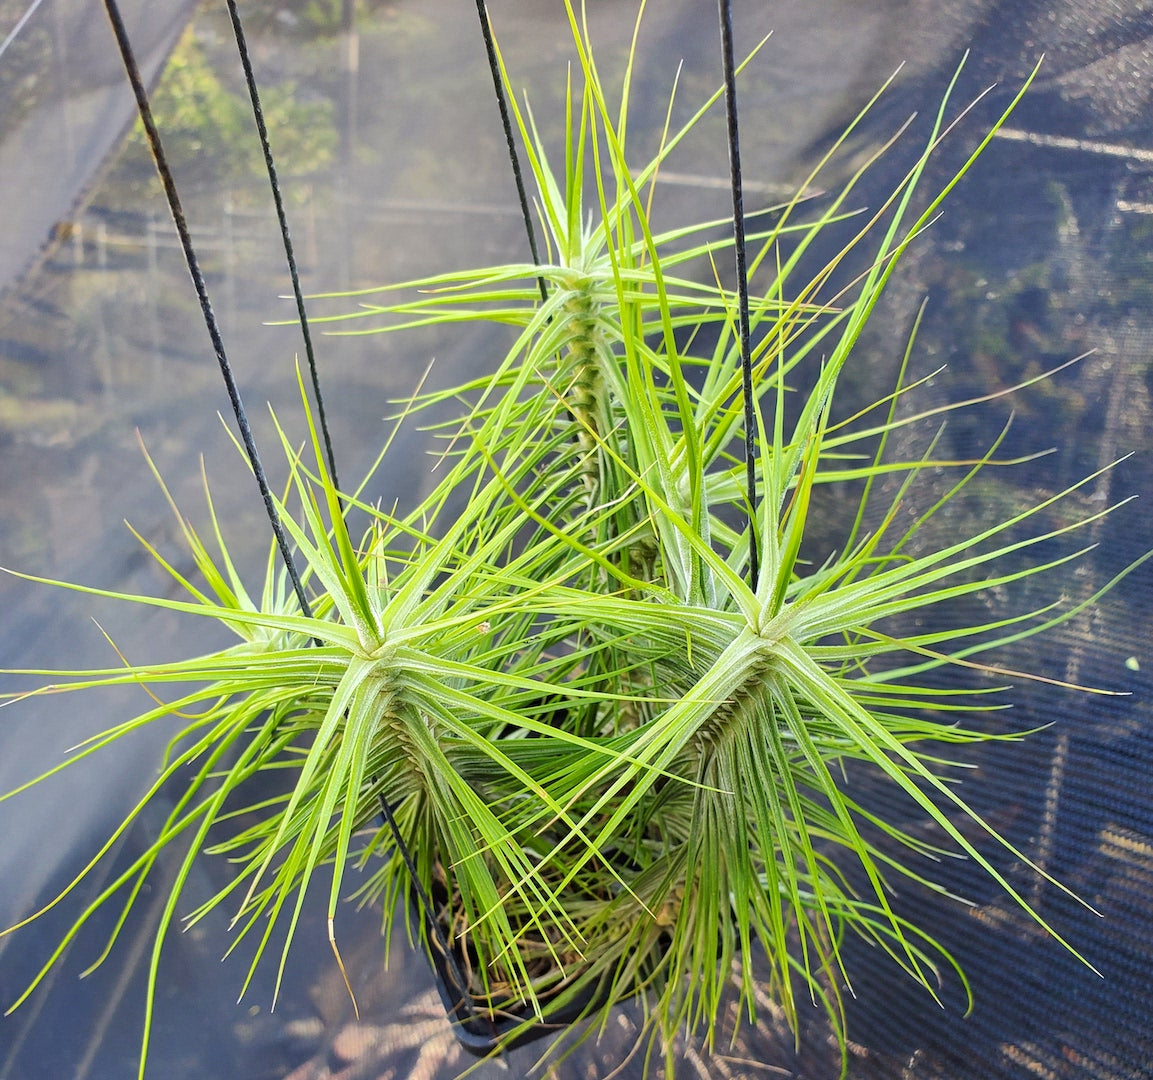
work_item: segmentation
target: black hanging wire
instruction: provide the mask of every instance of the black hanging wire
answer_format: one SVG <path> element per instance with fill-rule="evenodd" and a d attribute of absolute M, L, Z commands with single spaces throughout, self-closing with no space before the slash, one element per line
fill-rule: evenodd
<path fill-rule="evenodd" d="M 260 139 L 290 273 L 322 434 L 329 471 L 334 487 L 339 488 L 336 460 L 328 426 L 306 311 L 286 213 L 262 107 L 243 27 L 235 0 L 226 0 Z M 444 932 L 435 915 L 431 900 L 420 879 L 411 851 L 399 830 L 390 801 L 382 791 L 378 794 L 382 820 L 386 825 L 401 856 L 425 918 L 426 927 L 434 944 L 442 955 L 449 975 L 454 981 L 463 1006 L 474 1019 L 477 1015 L 467 991 L 465 979 Z"/>
<path fill-rule="evenodd" d="M 307 315 L 289 227 L 260 97 L 240 16 L 235 0 L 226 0 L 265 161 L 293 288 L 314 395 L 316 401 L 329 472 L 334 486 L 340 490 L 335 455 L 327 421 Z M 425 917 L 426 928 L 444 960 L 449 974 L 457 983 L 456 991 L 461 997 L 464 1008 L 475 1018 L 476 1013 L 466 989 L 466 982 L 442 928 L 435 916 L 431 900 L 420 880 L 412 854 L 399 829 L 391 803 L 382 791 L 378 796 L 383 819 L 401 856 Z"/>
<path fill-rule="evenodd" d="M 744 220 L 731 7 L 731 0 L 718 0 L 725 87 L 725 101 L 732 194 L 739 314 L 739 325 L 745 433 L 746 477 L 749 518 L 748 533 L 751 587 L 756 590 L 759 578 L 759 557 L 756 524 L 757 493 L 756 480 L 756 449 L 757 415 L 752 383 L 746 242 Z"/>
<path fill-rule="evenodd" d="M 303 613 L 311 618 L 311 610 L 268 484 L 238 387 L 226 355 L 217 320 L 211 305 L 174 180 L 167 163 L 138 65 L 116 0 L 105 0 L 105 6 L 137 104 L 138 109 L 168 202 L 211 341 L 227 390 L 249 460 L 255 474 L 275 538 Z"/>
<path fill-rule="evenodd" d="M 265 120 L 244 32 L 235 0 L 226 0 L 242 65 L 263 152 L 284 247 L 300 324 L 330 474 L 334 486 L 339 490 L 337 467 L 322 394 L 309 325 L 288 223 Z"/>
<path fill-rule="evenodd" d="M 276 541 L 304 616 L 311 617 L 312 613 L 259 456 L 243 402 L 231 368 L 195 251 L 175 182 L 168 165 L 138 65 L 116 0 L 103 0 L 114 33 L 169 206 L 201 308 L 202 314 L 220 367 L 248 457 L 257 480 Z M 472 1018 L 477 1016 L 462 973 L 442 928 L 435 918 L 431 900 L 418 877 L 415 862 L 399 830 L 391 805 L 383 793 L 379 794 L 382 815 L 402 857 L 426 919 L 426 924 L 461 997 L 461 1004 Z M 228 2 L 241 49 L 267 165 L 277 203 L 278 214 L 290 264 L 316 392 L 320 409 L 320 394 L 287 225 L 257 91 L 243 42 L 243 32 L 235 6 Z M 334 484 L 336 479 L 331 443 L 324 433 Z"/>
<path fill-rule="evenodd" d="M 531 212 L 524 183 L 501 72 L 485 0 L 476 0 L 476 6 L 498 104 L 525 227 L 534 264 L 539 267 L 541 263 Z M 543 276 L 537 276 L 542 302 L 548 298 L 546 281 Z"/>

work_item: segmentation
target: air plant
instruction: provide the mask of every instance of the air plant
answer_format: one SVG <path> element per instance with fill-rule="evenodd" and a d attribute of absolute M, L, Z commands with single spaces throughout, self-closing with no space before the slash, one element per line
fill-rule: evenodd
<path fill-rule="evenodd" d="M 583 85 L 579 105 L 568 92 L 563 174 L 554 173 L 531 112 L 513 107 L 536 183 L 549 257 L 540 264 L 492 267 L 405 283 L 419 299 L 383 300 L 381 289 L 359 292 L 360 311 L 333 319 L 392 320 L 360 333 L 487 318 L 522 330 L 497 375 L 427 400 L 475 393 L 476 404 L 457 439 L 486 422 L 507 430 L 507 408 L 527 397 L 552 395 L 579 451 L 573 487 L 603 509 L 592 532 L 557 509 L 546 517 L 524 504 L 525 515 L 597 564 L 584 607 L 592 636 L 600 612 L 634 607 L 684 635 L 677 654 L 662 657 L 645 680 L 613 655 L 604 670 L 629 671 L 628 693 L 595 712 L 595 733 L 613 734 L 622 753 L 561 800 L 578 823 L 576 856 L 552 871 L 560 889 L 585 888 L 612 900 L 581 905 L 591 980 L 610 1004 L 642 990 L 652 1026 L 667 1048 L 683 1026 L 712 1035 L 736 959 L 742 1000 L 754 1015 L 753 947 L 767 952 L 775 997 L 796 1027 L 799 989 L 822 1002 L 842 1035 L 839 988 L 852 985 L 840 953 L 846 929 L 865 936 L 935 996 L 942 966 L 957 967 L 942 946 L 893 910 L 893 878 L 903 876 L 934 889 L 929 862 L 951 851 L 971 857 L 1053 936 L 1072 951 L 957 825 L 967 818 L 1024 864 L 1030 860 L 985 824 L 941 774 L 943 747 L 1010 737 L 925 717 L 986 713 L 991 686 L 944 691 L 926 675 L 949 664 L 1023 677 L 969 658 L 1051 628 L 1098 599 L 910 636 L 897 629 L 901 617 L 1062 566 L 1083 551 L 1023 564 L 1021 553 L 1082 529 L 1112 509 L 1048 525 L 1049 510 L 1094 477 L 937 550 L 911 555 L 918 532 L 986 468 L 1020 463 L 995 458 L 1004 432 L 978 461 L 888 460 L 888 437 L 903 424 L 896 406 L 917 388 L 903 384 L 912 341 L 895 391 L 848 422 L 831 423 L 838 378 L 895 267 L 1025 93 L 1028 82 L 955 174 L 914 213 L 914 195 L 930 156 L 948 132 L 946 92 L 922 153 L 879 211 L 856 216 L 845 209 L 870 159 L 817 214 L 804 217 L 800 197 L 779 208 L 750 265 L 770 281 L 752 308 L 754 379 L 762 424 L 753 435 L 761 501 L 751 506 L 744 481 L 736 295 L 677 272 L 730 246 L 705 225 L 655 235 L 648 222 L 661 165 L 715 97 L 678 132 L 664 131 L 657 156 L 639 169 L 625 155 L 631 57 L 617 114 L 607 103 L 589 39 L 570 10 Z M 857 802 L 845 777 L 849 763 L 863 763 L 896 787 L 941 831 L 937 847 L 873 816 Z M 807 567 L 799 557 L 819 485 L 856 482 L 860 500 L 846 517 L 841 546 Z M 895 525 L 919 478 L 953 469 L 957 480 L 908 528 Z M 806 254 L 838 228 L 849 233 L 833 260 L 806 276 Z M 830 297 L 838 269 L 866 248 L 865 270 Z M 817 368 L 799 405 L 786 384 Z M 883 506 L 879 480 L 900 475 L 897 493 Z M 847 883 L 850 865 L 869 883 L 860 893 Z M 753 540 L 735 525 L 750 514 Z M 827 157 L 802 186 L 811 188 Z"/>
<path fill-rule="evenodd" d="M 908 423 L 910 341 L 896 389 L 847 421 L 834 420 L 838 379 L 897 264 L 1009 112 L 936 194 L 918 192 L 929 157 L 947 134 L 947 93 L 923 150 L 889 199 L 875 212 L 854 212 L 850 199 L 874 157 L 816 210 L 792 199 L 754 236 L 753 371 L 759 425 L 745 432 L 735 295 L 693 273 L 730 247 L 713 223 L 655 233 L 649 220 L 661 166 L 719 93 L 637 169 L 626 155 L 632 45 L 618 111 L 610 110 L 587 32 L 569 4 L 580 86 L 566 95 L 564 171 L 554 171 L 530 112 L 513 102 L 548 240 L 544 260 L 432 277 L 373 297 L 356 313 L 391 329 L 488 320 L 514 325 L 517 339 L 492 374 L 449 392 L 413 397 L 402 413 L 462 399 L 435 489 L 410 509 L 382 510 L 375 468 L 354 491 L 337 490 L 310 419 L 307 457 L 280 431 L 291 483 L 277 505 L 301 561 L 312 610 L 303 614 L 272 552 L 258 602 L 241 581 L 213 513 L 214 550 L 180 518 L 202 582 L 191 581 L 144 541 L 187 600 L 74 589 L 210 618 L 238 634 L 235 646 L 181 662 L 47 674 L 43 693 L 137 683 L 154 696 L 155 707 L 89 740 L 46 777 L 165 717 L 183 717 L 153 786 L 62 896 L 82 881 L 163 785 L 185 785 L 155 842 L 89 906 L 18 1002 L 25 1000 L 93 912 L 116 899 L 126 915 L 163 848 L 187 845 L 151 955 L 146 1050 L 163 937 L 178 917 L 194 922 L 221 904 L 233 911 L 237 941 L 255 936 L 254 965 L 273 947 L 282 973 L 306 892 L 325 868 L 330 934 L 350 861 L 367 868 L 361 898 L 380 901 L 387 931 L 413 901 L 427 948 L 448 945 L 472 1015 L 505 1023 L 497 1050 L 561 1008 L 589 1015 L 640 994 L 652 1040 L 670 1050 L 680 1029 L 712 1036 L 737 960 L 741 1001 L 754 1016 L 754 953 L 768 956 L 771 992 L 795 1027 L 803 997 L 820 1003 L 842 1041 L 845 932 L 863 935 L 934 995 L 952 956 L 892 904 L 895 880 L 935 886 L 931 861 L 947 853 L 968 855 L 1068 949 L 958 822 L 966 818 L 1025 864 L 1030 860 L 989 828 L 940 772 L 950 748 L 997 737 L 965 718 L 986 711 L 991 687 L 944 689 L 929 675 L 951 664 L 1013 676 L 975 656 L 1056 625 L 1093 601 L 909 634 L 901 617 L 1065 565 L 1080 552 L 1050 549 L 1110 510 L 1052 525 L 1048 511 L 1081 484 L 935 549 L 913 551 L 921 529 L 996 458 L 1000 438 L 978 460 L 889 459 L 890 435 Z M 868 811 L 847 778 L 862 767 L 894 787 L 941 835 L 935 845 Z M 838 548 L 801 558 L 820 488 L 831 483 L 858 487 Z M 237 867 L 231 884 L 187 914 L 177 910 L 192 863 L 206 854 L 227 856 Z M 897 524 L 923 476 L 948 469 L 957 477 L 909 527 Z M 281 796 L 247 806 L 244 791 L 258 775 L 279 777 Z M 760 496 L 750 499 L 742 456 L 750 435 Z M 839 254 L 811 273 L 813 252 L 835 235 Z M 853 261 L 864 267 L 846 286 L 838 273 Z M 239 804 L 252 825 L 229 832 Z M 898 478 L 896 495 L 882 496 L 881 478 Z"/>

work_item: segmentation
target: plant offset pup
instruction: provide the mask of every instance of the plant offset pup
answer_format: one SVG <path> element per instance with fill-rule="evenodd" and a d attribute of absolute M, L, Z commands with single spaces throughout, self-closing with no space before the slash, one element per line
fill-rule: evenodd
<path fill-rule="evenodd" d="M 879 211 L 852 215 L 848 200 L 865 169 L 807 218 L 797 200 L 779 208 L 749 265 L 767 284 L 753 303 L 759 504 L 745 498 L 736 297 L 687 273 L 725 247 L 713 223 L 655 235 L 648 222 L 660 166 L 715 97 L 640 170 L 625 157 L 631 52 L 619 109 L 610 110 L 586 30 L 569 6 L 581 88 L 568 94 L 563 174 L 554 173 L 532 119 L 515 107 L 549 240 L 545 264 L 489 268 L 410 283 L 420 298 L 370 304 L 359 314 L 404 326 L 490 319 L 517 327 L 516 342 L 492 376 L 410 406 L 465 399 L 435 490 L 413 508 L 385 513 L 367 492 L 375 469 L 355 493 L 336 490 L 310 421 L 311 466 L 282 438 L 292 483 L 278 507 L 298 552 L 314 610 L 305 618 L 272 557 L 259 603 L 239 580 L 213 515 L 217 554 L 182 520 L 203 583 L 188 580 L 150 548 L 190 599 L 120 598 L 219 620 L 241 639 L 231 648 L 178 663 L 56 673 L 44 692 L 137 682 L 155 695 L 156 707 L 86 742 L 69 760 L 88 756 L 145 724 L 176 714 L 186 720 L 149 792 L 72 886 L 82 881 L 163 784 L 185 784 L 155 843 L 99 895 L 19 1001 L 26 998 L 91 914 L 116 896 L 128 909 L 165 846 L 187 845 L 152 953 L 145 1050 L 163 939 L 172 922 L 230 904 L 239 937 L 256 936 L 256 962 L 273 945 L 282 971 L 307 889 L 322 866 L 328 879 L 330 939 L 349 858 L 371 870 L 363 895 L 381 900 L 387 930 L 413 890 L 429 899 L 481 1020 L 514 1017 L 509 1040 L 561 1009 L 592 1012 L 642 994 L 649 1034 L 665 1048 L 670 1075 L 678 1030 L 712 1037 L 737 960 L 740 996 L 753 1016 L 755 957 L 768 956 L 771 993 L 795 1027 L 802 997 L 821 1003 L 843 1043 L 841 944 L 848 929 L 875 943 L 932 993 L 949 954 L 892 908 L 892 878 L 933 885 L 925 856 L 961 851 L 982 865 L 1027 912 L 1028 905 L 956 823 L 967 816 L 999 840 L 939 776 L 942 746 L 991 736 L 926 717 L 985 709 L 986 690 L 943 691 L 924 674 L 1057 624 L 1079 609 L 1050 608 L 982 624 L 903 636 L 900 617 L 1064 564 L 1076 551 L 1025 567 L 1001 560 L 1097 520 L 1050 521 L 1055 496 L 942 548 L 913 551 L 918 530 L 993 460 L 887 460 L 906 384 L 848 422 L 834 422 L 837 381 L 897 261 L 989 139 L 918 212 L 913 194 L 945 127 L 946 97 L 922 155 Z M 866 811 L 845 778 L 854 762 L 898 788 L 942 834 L 939 848 Z M 861 494 L 836 549 L 800 558 L 816 490 L 828 482 L 854 483 Z M 233 884 L 187 913 L 177 905 L 192 863 L 203 854 L 227 854 L 238 866 Z M 923 471 L 956 468 L 956 482 L 909 526 L 897 526 L 898 510 Z M 254 776 L 280 777 L 283 796 L 246 807 L 244 830 L 228 829 Z M 813 275 L 802 276 L 817 242 L 842 231 L 839 254 Z M 382 799 L 391 809 L 413 863 L 408 865 L 378 817 Z M 833 296 L 835 271 L 863 254 L 864 272 Z M 762 571 L 750 587 L 749 513 Z M 893 476 L 898 492 L 880 505 L 879 479 Z"/>

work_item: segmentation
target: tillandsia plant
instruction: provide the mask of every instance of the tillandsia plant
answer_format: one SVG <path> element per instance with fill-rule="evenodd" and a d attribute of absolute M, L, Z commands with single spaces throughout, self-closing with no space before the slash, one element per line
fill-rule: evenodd
<path fill-rule="evenodd" d="M 592 1015 L 639 994 L 653 1046 L 671 1050 L 679 1030 L 712 1037 L 738 961 L 738 994 L 753 1017 L 755 954 L 768 957 L 770 992 L 795 1027 L 805 997 L 821 1004 L 844 1046 L 845 932 L 863 935 L 934 994 L 950 954 L 893 906 L 893 881 L 932 882 L 932 858 L 968 854 L 1059 940 L 959 823 L 968 818 L 1025 863 L 940 776 L 948 748 L 994 737 L 964 718 L 987 709 L 990 687 L 942 689 L 936 672 L 949 664 L 1009 675 L 975 657 L 1070 618 L 1080 607 L 1051 606 L 981 624 L 904 634 L 902 617 L 1064 565 L 1078 553 L 1051 554 L 1052 544 L 1110 511 L 1053 522 L 1049 512 L 1072 488 L 936 549 L 914 544 L 926 524 L 996 458 L 1000 438 L 977 461 L 889 460 L 890 435 L 903 425 L 911 342 L 895 389 L 849 420 L 834 420 L 838 380 L 896 265 L 993 133 L 931 197 L 917 191 L 931 154 L 947 133 L 948 95 L 912 168 L 879 210 L 854 213 L 850 200 L 870 161 L 815 211 L 793 199 L 755 236 L 751 272 L 767 282 L 751 304 L 757 429 L 745 430 L 735 295 L 690 273 L 728 248 L 715 223 L 655 233 L 649 222 L 661 166 L 719 93 L 678 131 L 667 122 L 655 158 L 636 168 L 626 153 L 631 50 L 618 108 L 610 108 L 585 25 L 568 2 L 580 87 L 568 90 L 563 173 L 554 170 L 528 110 L 513 102 L 549 242 L 544 260 L 408 282 L 401 300 L 375 299 L 358 314 L 398 327 L 491 320 L 517 327 L 516 341 L 492 374 L 449 393 L 414 397 L 402 412 L 462 399 L 436 488 L 412 508 L 381 510 L 374 471 L 353 491 L 338 490 L 309 418 L 308 458 L 281 432 L 291 483 L 277 506 L 302 564 L 312 611 L 304 612 L 272 553 L 259 600 L 241 582 L 214 514 L 212 547 L 180 519 L 202 581 L 192 581 L 144 541 L 187 600 L 68 587 L 217 620 L 240 638 L 231 648 L 174 663 L 55 673 L 40 693 L 138 683 L 154 696 L 154 707 L 92 738 L 50 774 L 168 716 L 183 719 L 151 788 L 60 899 L 88 876 L 163 785 L 184 785 L 153 844 L 98 895 L 18 1002 L 25 1000 L 89 918 L 107 902 L 131 908 L 162 850 L 173 844 L 185 851 L 150 958 L 145 1050 L 165 933 L 227 903 L 241 939 L 257 940 L 248 977 L 271 947 L 282 971 L 306 894 L 324 868 L 331 938 L 350 860 L 367 868 L 361 898 L 380 901 L 387 931 L 412 903 L 425 914 L 416 927 L 434 957 L 446 945 L 471 1018 L 492 1030 L 494 1051 L 556 1015 Z M 934 845 L 869 811 L 845 777 L 861 766 L 896 788 L 941 835 Z M 834 482 L 860 490 L 836 549 L 801 559 L 819 488 Z M 207 853 L 235 862 L 233 883 L 187 912 L 177 911 L 192 864 Z M 920 477 L 952 468 L 957 478 L 910 526 L 896 524 Z M 258 776 L 277 778 L 281 795 L 251 803 L 245 794 Z M 743 455 L 751 444 L 760 498 L 749 498 Z M 805 270 L 833 235 L 839 252 L 813 273 Z M 845 286 L 837 274 L 854 259 L 865 268 Z M 1016 558 L 1036 546 L 1046 554 L 1029 565 Z"/>
<path fill-rule="evenodd" d="M 1004 432 L 979 460 L 888 460 L 889 435 L 921 417 L 898 418 L 912 341 L 895 391 L 848 421 L 831 421 L 838 379 L 898 262 L 1009 115 L 1028 83 L 952 178 L 929 197 L 917 189 L 931 154 L 948 132 L 949 86 L 921 155 L 879 211 L 853 215 L 849 200 L 871 159 L 816 213 L 805 216 L 800 197 L 777 209 L 749 266 L 769 281 L 752 307 L 758 430 L 743 430 L 737 296 L 680 271 L 729 247 L 708 224 L 655 234 L 649 223 L 660 166 L 715 97 L 681 130 L 665 129 L 657 156 L 639 167 L 626 154 L 631 53 L 617 110 L 609 106 L 586 29 L 568 4 L 582 87 L 567 94 L 563 174 L 553 169 L 531 112 L 512 106 L 534 175 L 548 255 L 541 264 L 491 267 L 396 285 L 421 296 L 389 300 L 385 289 L 359 292 L 360 311 L 334 319 L 373 319 L 372 333 L 446 322 L 493 320 L 521 328 L 498 374 L 427 400 L 473 395 L 474 408 L 454 439 L 473 445 L 515 424 L 520 402 L 552 396 L 558 430 L 570 432 L 574 493 L 543 515 L 507 485 L 529 519 L 590 560 L 580 641 L 602 642 L 584 666 L 609 693 L 597 706 L 556 714 L 556 728 L 612 741 L 618 754 L 550 789 L 575 823 L 540 869 L 558 894 L 571 893 L 583 940 L 586 994 L 609 1005 L 641 992 L 651 1033 L 670 1051 L 678 1030 L 713 1036 L 733 969 L 748 1016 L 754 1016 L 754 950 L 767 953 L 773 994 L 795 1028 L 801 997 L 821 1001 L 842 1038 L 841 988 L 852 984 L 841 958 L 846 930 L 873 942 L 935 996 L 941 968 L 957 966 L 940 944 L 892 907 L 893 880 L 904 877 L 940 891 L 927 867 L 946 852 L 970 856 L 1058 941 L 1075 951 L 1027 902 L 958 824 L 967 819 L 1025 864 L 1029 858 L 991 830 L 942 776 L 948 746 L 1011 737 L 937 718 L 986 712 L 993 687 L 943 689 L 931 673 L 949 665 L 1017 678 L 1029 676 L 970 658 L 1053 627 L 1094 602 L 1044 608 L 993 621 L 910 635 L 899 630 L 904 617 L 1061 566 L 1084 552 L 1070 551 L 1029 563 L 1022 556 L 1086 527 L 1111 510 L 1053 521 L 1052 507 L 1095 477 L 936 549 L 915 553 L 923 528 L 986 468 L 1019 463 L 995 458 Z M 853 763 L 872 768 L 941 832 L 934 846 L 867 811 L 845 776 Z M 799 558 L 818 486 L 847 481 L 860 489 L 837 547 L 808 565 Z M 644 666 L 629 663 L 616 632 L 628 610 L 649 630 L 676 628 L 679 647 Z M 897 525 L 919 479 L 951 469 L 957 478 L 910 526 Z M 838 229 L 848 232 L 836 255 L 813 274 L 810 252 Z M 750 503 L 741 448 L 750 434 L 762 500 Z M 837 286 L 837 271 L 863 252 L 865 269 L 848 286 Z M 895 495 L 879 494 L 884 477 L 900 477 Z M 788 378 L 811 388 L 796 402 Z"/>

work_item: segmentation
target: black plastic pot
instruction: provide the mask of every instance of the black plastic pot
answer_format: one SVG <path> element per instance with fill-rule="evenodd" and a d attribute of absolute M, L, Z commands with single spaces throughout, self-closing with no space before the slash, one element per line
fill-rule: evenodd
<path fill-rule="evenodd" d="M 474 999 L 463 982 L 461 957 L 447 957 L 440 944 L 444 937 L 435 933 L 430 923 L 432 916 L 423 907 L 414 892 L 410 891 L 409 904 L 413 916 L 424 922 L 430 959 L 441 1001 L 459 1044 L 469 1053 L 484 1058 L 495 1051 L 512 1049 L 555 1034 L 593 1012 L 604 1000 L 600 985 L 592 984 L 579 993 L 564 994 L 565 986 L 558 987 L 551 997 L 565 997 L 552 1008 L 544 1001 L 543 1016 L 538 1018 L 530 1006 L 524 1004 L 504 1010 L 497 1017 Z"/>

